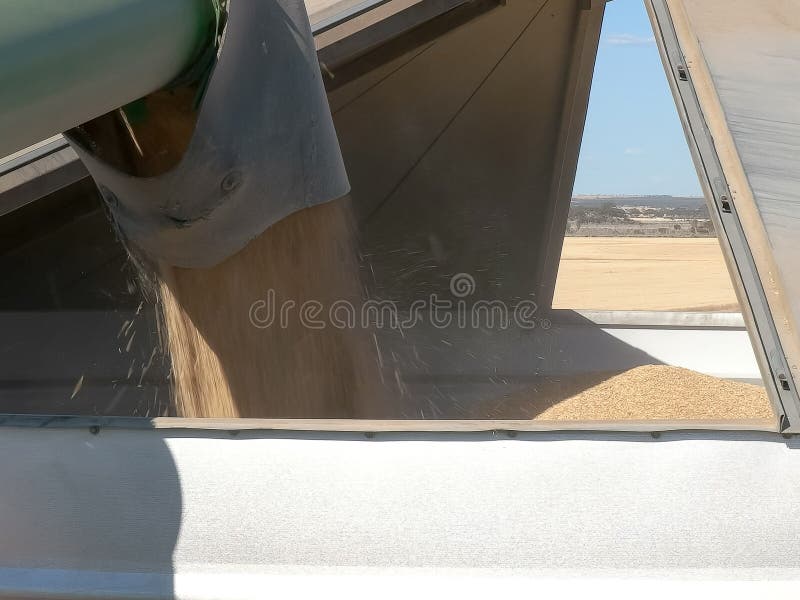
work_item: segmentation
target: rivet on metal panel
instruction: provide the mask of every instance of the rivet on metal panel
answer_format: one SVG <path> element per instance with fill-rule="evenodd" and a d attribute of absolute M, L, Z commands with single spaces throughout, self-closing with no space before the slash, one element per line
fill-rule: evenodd
<path fill-rule="evenodd" d="M 236 189 L 241 184 L 242 180 L 242 173 L 239 171 L 232 171 L 223 178 L 221 184 L 221 188 L 224 193 L 229 193 Z"/>
<path fill-rule="evenodd" d="M 718 177 L 714 179 L 714 186 L 723 212 L 728 213 L 732 212 L 729 188 L 726 183 L 722 178 Z"/>
<path fill-rule="evenodd" d="M 779 429 L 780 431 L 784 431 L 790 427 L 791 426 L 790 422 L 786 416 L 787 415 L 780 415 L 779 422 Z M 785 437 L 792 434 L 783 433 L 784 437 Z"/>
<path fill-rule="evenodd" d="M 190 226 L 194 220 L 190 219 L 186 219 L 178 217 L 173 216 L 169 216 L 169 218 L 176 228 L 180 229 Z"/>

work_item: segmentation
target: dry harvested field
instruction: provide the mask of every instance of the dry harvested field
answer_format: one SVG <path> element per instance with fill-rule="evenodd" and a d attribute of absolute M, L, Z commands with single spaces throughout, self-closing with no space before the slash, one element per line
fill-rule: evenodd
<path fill-rule="evenodd" d="M 738 312 L 739 307 L 718 242 L 716 238 L 691 238 L 565 237 L 554 300 L 554 308 L 609 310 L 715 311 Z"/>

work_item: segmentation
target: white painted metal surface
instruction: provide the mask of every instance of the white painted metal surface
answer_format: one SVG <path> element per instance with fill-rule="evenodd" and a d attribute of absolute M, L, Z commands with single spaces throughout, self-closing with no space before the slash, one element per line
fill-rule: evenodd
<path fill-rule="evenodd" d="M 7 429 L 0 435 L 0 455 L 15 459 L 0 461 L 0 478 L 4 486 L 0 526 L 0 597 L 53 597 L 130 597 L 263 598 L 265 589 L 290 584 L 300 593 L 320 588 L 300 576 L 322 575 L 333 594 L 357 593 L 366 585 L 424 595 L 444 583 L 471 597 L 470 581 L 493 582 L 496 591 L 517 590 L 523 585 L 572 579 L 572 590 L 585 578 L 649 578 L 687 581 L 711 593 L 731 580 L 796 580 L 800 575 L 800 454 L 797 442 L 774 434 L 723 432 L 663 433 L 657 440 L 648 434 L 521 434 L 513 440 L 498 434 L 380 434 L 369 440 L 362 434 L 300 433 L 140 431 Z"/>

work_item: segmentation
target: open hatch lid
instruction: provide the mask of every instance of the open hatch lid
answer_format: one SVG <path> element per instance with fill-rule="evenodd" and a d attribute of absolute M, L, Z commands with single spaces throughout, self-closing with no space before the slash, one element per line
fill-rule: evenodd
<path fill-rule="evenodd" d="M 800 57 L 800 38 L 796 33 L 799 16 L 795 6 L 776 0 L 755 3 L 737 0 L 645 0 L 678 109 L 722 245 L 738 293 L 769 392 L 775 397 L 783 431 L 800 431 L 800 411 L 795 383 L 800 379 L 800 341 L 797 324 L 800 314 L 800 255 L 797 251 L 797 240 L 800 236 L 800 157 L 800 81 L 797 77 L 797 61 Z"/>

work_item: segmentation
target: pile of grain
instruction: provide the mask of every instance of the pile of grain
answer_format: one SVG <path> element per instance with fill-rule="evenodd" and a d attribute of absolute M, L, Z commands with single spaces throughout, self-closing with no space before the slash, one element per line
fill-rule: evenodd
<path fill-rule="evenodd" d="M 688 419 L 726 420 L 731 419 L 769 419 L 775 417 L 764 389 L 758 386 L 713 377 L 682 368 L 663 365 L 645 365 L 624 372 L 586 375 L 577 377 L 551 378 L 528 389 L 494 401 L 477 409 L 484 414 L 475 418 L 533 419 L 540 420 L 625 420 Z"/>

